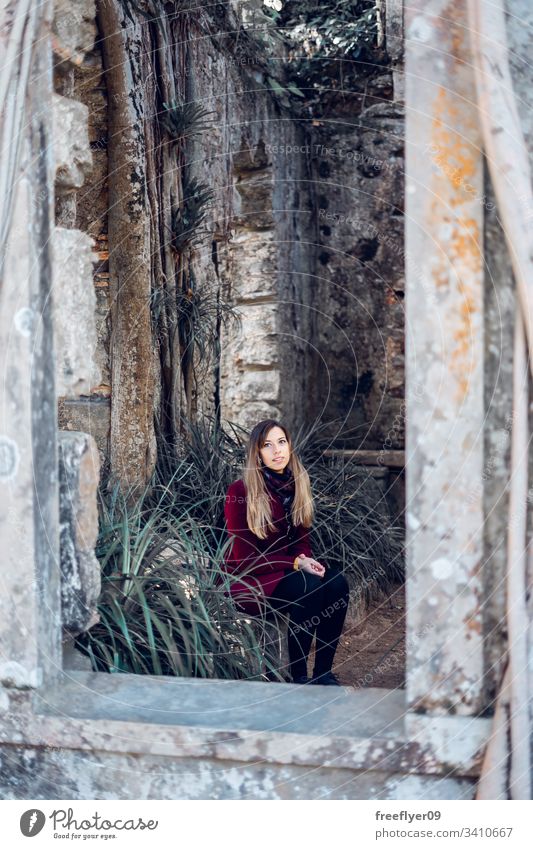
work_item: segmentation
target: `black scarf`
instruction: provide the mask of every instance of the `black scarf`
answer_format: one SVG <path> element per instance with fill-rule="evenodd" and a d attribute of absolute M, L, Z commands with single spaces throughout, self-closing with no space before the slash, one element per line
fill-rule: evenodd
<path fill-rule="evenodd" d="M 280 473 L 275 472 L 264 466 L 261 469 L 265 483 L 268 489 L 272 494 L 280 499 L 289 525 L 290 534 L 293 529 L 292 514 L 292 508 L 295 492 L 295 484 L 293 472 L 288 466 Z"/>

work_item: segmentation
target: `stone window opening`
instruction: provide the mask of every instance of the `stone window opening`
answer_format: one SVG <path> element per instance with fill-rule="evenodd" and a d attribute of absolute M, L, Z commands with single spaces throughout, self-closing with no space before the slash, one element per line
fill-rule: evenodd
<path fill-rule="evenodd" d="M 57 438 L 56 395 L 91 426 L 97 408 L 109 406 L 105 389 L 84 401 L 84 388 L 105 387 L 105 361 L 88 371 L 82 345 L 94 343 L 96 311 L 89 238 L 81 229 L 52 227 L 51 202 L 34 204 L 32 198 L 54 199 L 54 178 L 69 215 L 74 213 L 76 188 L 88 166 L 87 109 L 66 92 L 56 99 L 48 87 L 52 51 L 47 35 L 52 16 L 50 3 L 29 14 L 27 32 L 36 34 L 30 70 L 33 85 L 18 94 L 32 120 L 21 138 L 16 187 L 6 211 L 9 242 L 3 262 L 0 317 L 2 361 L 19 390 L 5 410 L 0 467 L 10 520 L 0 526 L 7 563 L 0 592 L 7 614 L 2 619 L 0 746 L 6 764 L 2 782 L 3 798 L 117 798 L 117 773 L 123 798 L 316 798 L 328 788 L 329 798 L 473 798 L 493 720 L 492 710 L 505 642 L 500 557 L 494 549 L 502 519 L 491 509 L 505 487 L 506 464 L 487 464 L 495 431 L 507 440 L 511 430 L 502 416 L 509 400 L 485 343 L 499 333 L 491 293 L 483 288 L 483 259 L 513 308 L 511 273 L 493 252 L 498 226 L 481 152 L 480 128 L 465 105 L 477 99 L 468 43 L 461 38 L 467 9 L 462 5 L 446 33 L 424 26 L 424 2 L 406 11 L 406 26 L 414 34 L 407 47 L 406 104 L 406 359 L 407 691 L 365 688 L 340 693 L 264 682 L 217 681 L 96 673 L 63 666 L 60 574 L 66 547 L 71 546 L 70 587 L 78 581 L 86 597 L 78 609 L 63 597 L 69 616 L 79 616 L 72 628 L 87 627 L 98 591 L 94 558 L 94 496 L 98 473 L 98 441 L 106 431 L 77 428 Z M 80 64 L 92 12 L 79 7 L 53 41 L 54 53 L 73 66 Z M 448 151 L 450 125 L 468 161 L 470 193 L 442 167 L 441 149 Z M 487 373 L 503 394 L 490 429 L 485 431 Z M 59 306 L 62 292 L 72 299 L 72 280 L 80 303 L 77 335 Z M 399 41 L 402 4 L 386 3 L 390 42 Z M 146 438 L 137 459 L 144 475 L 152 460 L 151 425 L 144 423 Z M 435 64 L 434 55 L 445 41 L 453 61 L 445 69 Z M 55 145 L 53 163 L 41 154 L 55 133 L 66 145 Z M 130 446 L 117 444 L 111 461 L 119 467 Z M 35 264 L 28 263 L 28 228 Z M 69 277 L 60 273 L 62 265 L 76 269 Z M 447 387 L 435 398 L 434 385 Z M 450 220 L 451 208 L 462 214 Z"/>

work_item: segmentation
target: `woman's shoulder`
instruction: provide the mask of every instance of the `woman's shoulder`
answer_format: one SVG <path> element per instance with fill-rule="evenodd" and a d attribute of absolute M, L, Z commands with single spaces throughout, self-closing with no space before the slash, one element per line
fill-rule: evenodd
<path fill-rule="evenodd" d="M 230 484 L 227 491 L 227 495 L 245 495 L 246 489 L 243 479 L 238 479 Z"/>
<path fill-rule="evenodd" d="M 230 515 L 236 515 L 238 512 L 246 509 L 246 491 L 243 479 L 240 479 L 233 482 L 228 488 L 225 499 L 225 506 L 224 508 L 226 516 Z"/>

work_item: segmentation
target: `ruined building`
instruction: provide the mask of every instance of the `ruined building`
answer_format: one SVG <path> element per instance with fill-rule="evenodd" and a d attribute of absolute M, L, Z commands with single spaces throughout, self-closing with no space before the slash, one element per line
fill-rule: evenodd
<path fill-rule="evenodd" d="M 2 582 L 0 588 L 0 751 L 3 798 L 462 798 L 530 798 L 533 640 L 528 538 L 528 356 L 532 340 L 531 277 L 531 71 L 523 22 L 533 23 L 525 0 L 486 4 L 481 0 L 418 0 L 403 11 L 401 0 L 378 2 L 375 54 L 370 68 L 325 75 L 308 99 L 285 76 L 290 57 L 260 3 L 160 4 L 155 0 L 2 3 L 2 172 L 0 319 L 2 382 L 0 449 Z M 399 505 L 405 488 L 407 551 L 407 690 L 362 689 L 336 694 L 284 684 L 108 675 L 75 668 L 65 639 L 92 626 L 99 590 L 96 490 L 102 470 L 129 486 L 145 486 L 154 468 L 160 438 L 177 439 L 181 415 L 249 426 L 263 416 L 282 416 L 293 428 L 315 422 L 325 448 L 355 453 Z"/>

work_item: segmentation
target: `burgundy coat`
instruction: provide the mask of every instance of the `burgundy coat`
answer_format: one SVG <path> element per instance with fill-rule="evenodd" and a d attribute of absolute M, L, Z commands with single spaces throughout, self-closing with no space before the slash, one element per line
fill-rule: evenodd
<path fill-rule="evenodd" d="M 265 595 L 270 595 L 284 575 L 293 568 L 295 557 L 302 553 L 312 558 L 309 537 L 309 530 L 300 525 L 295 528 L 295 536 L 291 543 L 288 538 L 289 525 L 280 499 L 269 492 L 272 509 L 272 518 L 276 528 L 275 532 L 267 532 L 266 539 L 260 539 L 248 528 L 246 518 L 246 491 L 244 481 L 240 479 L 231 484 L 227 492 L 225 506 L 225 515 L 227 530 L 233 541 L 226 557 L 226 569 L 233 574 L 245 573 L 243 582 L 232 582 L 231 589 L 232 596 L 251 594 L 246 584 L 262 589 Z"/>

